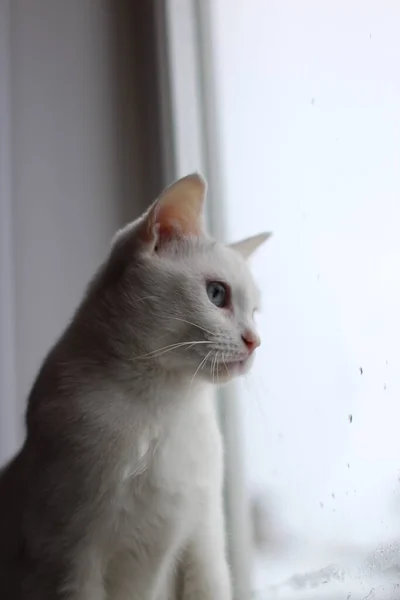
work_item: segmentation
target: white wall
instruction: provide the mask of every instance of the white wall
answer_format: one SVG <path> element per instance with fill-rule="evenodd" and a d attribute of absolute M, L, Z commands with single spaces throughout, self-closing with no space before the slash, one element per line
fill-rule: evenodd
<path fill-rule="evenodd" d="M 315 0 L 217 0 L 213 3 L 219 89 L 219 111 L 224 143 L 224 176 L 228 199 L 228 228 L 232 239 L 264 229 L 275 231 L 275 237 L 254 261 L 254 270 L 264 295 L 264 311 L 259 320 L 263 341 L 252 378 L 242 386 L 243 425 L 247 442 L 248 493 L 266 491 L 274 508 L 273 522 L 280 536 L 288 541 L 281 559 L 293 570 L 323 566 L 327 560 L 344 560 L 345 551 L 377 545 L 400 534 L 399 496 L 400 438 L 398 433 L 400 381 L 400 232 L 400 39 L 398 31 L 400 4 L 388 1 L 322 2 Z M 267 582 L 285 576 L 285 566 L 265 565 Z M 289 557 L 298 547 L 300 552 L 294 561 Z"/>
<path fill-rule="evenodd" d="M 20 427 L 15 409 L 15 395 L 16 379 L 15 366 L 14 303 L 12 218 L 11 191 L 11 158 L 10 154 L 11 142 L 10 122 L 11 118 L 11 104 L 9 47 L 10 39 L 10 5 L 8 1 L 4 0 L 0 3 L 0 458 L 7 457 L 18 443 Z"/>
<path fill-rule="evenodd" d="M 115 144 L 113 139 L 109 44 L 106 14 L 99 3 L 75 0 L 71 2 L 44 0 L 33 2 L 17 0 L 12 5 L 12 80 L 13 114 L 12 120 L 13 192 L 16 335 L 16 359 L 18 366 L 17 396 L 22 408 L 31 383 L 40 361 L 68 319 L 95 267 L 105 254 L 110 238 L 121 222 L 115 191 Z"/>
<path fill-rule="evenodd" d="M 137 214 L 153 197 L 145 197 L 145 178 L 149 177 L 158 184 L 155 172 L 159 160 L 153 148 L 152 164 L 145 170 L 142 163 L 145 157 L 143 147 L 151 149 L 153 138 L 145 132 L 147 114 L 140 104 L 149 87 L 138 80 L 132 39 L 139 34 L 127 2 L 120 1 L 118 8 L 105 0 L 1 0 L 2 27 L 0 31 L 2 56 L 0 119 L 4 124 L 1 128 L 1 232 L 2 236 L 0 350 L 0 463 L 13 452 L 23 436 L 23 414 L 30 387 L 43 358 L 72 315 L 88 281 L 106 254 L 112 236 L 125 220 Z M 146 58 L 146 40 L 141 42 L 141 60 Z M 158 123 L 155 110 L 151 117 L 153 129 Z M 152 76 L 151 65 L 147 64 L 148 77 Z M 152 107 L 152 98 L 147 98 L 147 106 Z"/>

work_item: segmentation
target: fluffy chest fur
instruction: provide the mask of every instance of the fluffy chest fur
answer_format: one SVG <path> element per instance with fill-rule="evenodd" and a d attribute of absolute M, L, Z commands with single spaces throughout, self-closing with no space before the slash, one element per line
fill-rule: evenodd
<path fill-rule="evenodd" d="M 210 393 L 206 390 L 180 400 L 178 405 L 169 410 L 161 424 L 156 418 L 138 430 L 128 444 L 120 458 L 115 489 L 115 504 L 118 512 L 137 521 L 137 507 L 142 503 L 143 516 L 148 512 L 162 517 L 164 513 L 167 521 L 176 513 L 181 523 L 185 516 L 195 518 L 196 507 L 204 495 L 208 495 L 211 489 L 219 488 L 222 481 L 222 458 L 220 434 L 218 429 L 215 411 Z"/>
<path fill-rule="evenodd" d="M 135 436 L 125 448 L 117 468 L 109 517 L 112 524 L 113 549 L 109 572 L 112 581 L 113 562 L 121 563 L 126 555 L 130 556 L 130 574 L 137 581 L 135 569 L 150 568 L 165 578 L 177 562 L 193 532 L 202 527 L 203 508 L 212 496 L 217 500 L 221 493 L 222 479 L 222 449 L 213 402 L 207 391 L 183 398 L 174 405 L 170 402 L 166 405 L 174 409 L 169 410 L 161 425 L 156 417 L 152 422 L 146 419 L 146 426 L 136 432 Z M 116 579 L 121 580 L 120 567 Z"/>

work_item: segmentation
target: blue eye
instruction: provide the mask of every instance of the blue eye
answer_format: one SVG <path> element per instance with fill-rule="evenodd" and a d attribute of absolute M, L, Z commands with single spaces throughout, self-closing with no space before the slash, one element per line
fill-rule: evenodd
<path fill-rule="evenodd" d="M 220 282 L 212 281 L 207 284 L 207 293 L 210 300 L 216 307 L 221 308 L 225 307 L 227 305 L 228 297 L 228 290 L 226 285 Z"/>

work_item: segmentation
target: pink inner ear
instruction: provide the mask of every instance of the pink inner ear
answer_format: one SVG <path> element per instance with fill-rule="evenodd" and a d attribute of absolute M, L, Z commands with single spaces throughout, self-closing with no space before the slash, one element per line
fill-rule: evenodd
<path fill-rule="evenodd" d="M 199 175 L 194 173 L 179 180 L 163 191 L 159 198 L 151 207 L 145 216 L 141 230 L 142 240 L 148 243 L 155 243 L 164 239 L 191 235 L 200 236 L 203 230 L 203 206 L 207 188 L 205 180 Z"/>
<path fill-rule="evenodd" d="M 199 236 L 202 228 L 201 217 L 201 211 L 199 211 L 197 206 L 194 206 L 189 202 L 179 205 L 168 203 L 160 203 L 156 208 L 155 223 L 158 227 L 159 237 L 173 237 L 181 235 L 190 235 Z"/>

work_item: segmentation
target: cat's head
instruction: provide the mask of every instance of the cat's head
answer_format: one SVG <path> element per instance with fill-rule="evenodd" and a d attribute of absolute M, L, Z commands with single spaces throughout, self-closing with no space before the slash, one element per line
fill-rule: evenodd
<path fill-rule="evenodd" d="M 124 345 L 132 354 L 131 361 L 150 361 L 167 370 L 178 370 L 190 378 L 201 378 L 216 382 L 226 381 L 248 370 L 260 341 L 254 320 L 254 313 L 259 307 L 259 294 L 246 260 L 258 246 L 268 238 L 270 234 L 261 234 L 229 246 L 222 245 L 208 237 L 203 227 L 203 206 L 206 194 L 206 183 L 199 175 L 194 174 L 181 179 L 165 190 L 144 215 L 118 233 L 114 241 L 107 271 L 114 274 L 113 294 L 118 318 L 119 339 L 125 335 Z"/>

